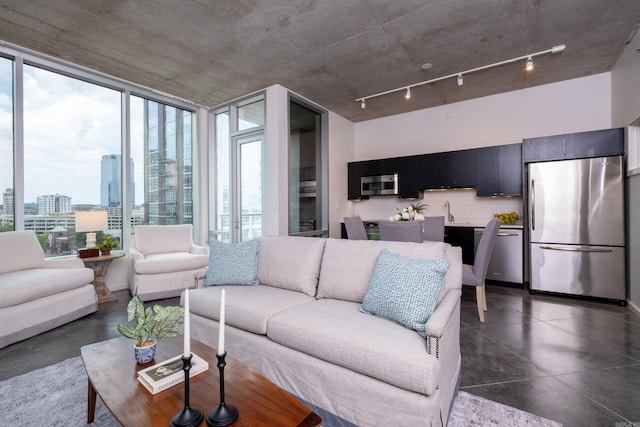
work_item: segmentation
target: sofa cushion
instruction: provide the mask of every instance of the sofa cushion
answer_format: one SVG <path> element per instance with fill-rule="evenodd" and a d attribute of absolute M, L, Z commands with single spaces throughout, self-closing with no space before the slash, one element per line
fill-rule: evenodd
<path fill-rule="evenodd" d="M 193 241 L 192 230 L 193 228 L 191 224 L 182 224 L 178 225 L 137 225 L 135 228 L 135 247 L 146 256 L 151 254 L 177 252 L 189 252 Z"/>
<path fill-rule="evenodd" d="M 40 298 L 81 287 L 88 284 L 92 283 L 94 277 L 93 270 L 86 268 L 54 269 L 43 268 L 39 269 L 35 269 L 10 272 L 0 275 L 0 308 L 9 307 Z"/>
<path fill-rule="evenodd" d="M 34 232 L 32 231 L 14 231 L 0 233 L 0 273 L 3 273 L 34 268 L 42 268 L 44 265 L 44 253 Z"/>
<path fill-rule="evenodd" d="M 425 341 L 415 332 L 390 321 L 361 313 L 358 303 L 328 299 L 323 299 L 281 312 L 269 319 L 267 336 L 273 341 L 323 360 L 380 380 L 392 385 L 415 392 L 430 395 L 434 393 L 438 385 L 439 371 L 439 361 L 434 357 L 427 353 Z"/>
<path fill-rule="evenodd" d="M 208 267 L 204 281 L 203 286 L 228 285 L 257 285 L 257 256 L 260 246 L 260 240 L 252 240 L 236 243 L 224 243 L 212 238 L 209 242 L 209 260 Z"/>
<path fill-rule="evenodd" d="M 426 338 L 425 324 L 435 309 L 443 279 L 450 266 L 449 260 L 412 260 L 384 249 L 379 254 L 370 284 L 360 309 L 364 313 L 375 315 L 395 322 L 407 328 L 417 331 L 422 337 Z"/>
<path fill-rule="evenodd" d="M 203 268 L 207 266 L 209 259 L 207 255 L 197 254 L 193 254 L 186 252 L 179 252 L 175 253 L 160 253 L 148 255 L 143 259 L 133 263 L 133 267 L 136 274 L 157 274 L 174 272 L 179 271 L 186 271 Z"/>
<path fill-rule="evenodd" d="M 208 318 L 219 321 L 220 311 L 220 300 L 221 290 L 225 288 L 225 320 L 226 324 L 257 334 L 265 335 L 267 330 L 267 322 L 273 315 L 296 306 L 305 305 L 316 300 L 314 298 L 303 293 L 262 285 L 255 286 L 217 286 L 197 289 L 189 291 L 190 305 L 190 312 Z"/>
<path fill-rule="evenodd" d="M 422 243 L 383 241 L 361 241 L 341 239 L 328 239 L 323 256 L 318 288 L 318 298 L 332 298 L 361 303 L 369 286 L 378 255 L 382 249 L 387 249 L 395 253 L 414 259 L 444 259 L 448 244 L 441 242 L 426 242 Z"/>
<path fill-rule="evenodd" d="M 258 257 L 258 279 L 260 283 L 275 287 L 307 293 L 307 295 L 314 296 L 316 292 L 325 243 L 327 239 L 310 237 L 290 236 L 265 236 L 260 238 L 261 248 Z"/>

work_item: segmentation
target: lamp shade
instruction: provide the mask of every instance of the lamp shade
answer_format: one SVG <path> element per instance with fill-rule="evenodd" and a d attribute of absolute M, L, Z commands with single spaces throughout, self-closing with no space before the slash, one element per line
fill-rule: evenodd
<path fill-rule="evenodd" d="M 108 228 L 108 220 L 106 211 L 77 211 L 75 214 L 75 223 L 77 232 L 92 232 L 104 230 Z"/>

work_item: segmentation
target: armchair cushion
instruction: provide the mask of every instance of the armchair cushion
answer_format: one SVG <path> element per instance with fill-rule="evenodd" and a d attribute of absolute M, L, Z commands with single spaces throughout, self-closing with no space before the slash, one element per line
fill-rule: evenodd
<path fill-rule="evenodd" d="M 52 295 L 59 294 L 79 288 L 92 282 L 94 278 L 92 269 L 81 267 L 83 268 L 65 268 L 57 269 L 43 268 L 10 272 L 0 275 L 0 308 L 10 307 Z"/>
<path fill-rule="evenodd" d="M 137 225 L 135 228 L 135 240 L 137 249 L 146 256 L 158 253 L 185 252 L 190 252 L 192 245 L 192 224 L 181 224 L 179 225 Z"/>
<path fill-rule="evenodd" d="M 201 268 L 207 265 L 208 259 L 208 255 L 203 255 L 180 252 L 175 253 L 161 253 L 149 255 L 143 259 L 136 259 L 133 264 L 133 268 L 136 274 L 155 274 L 168 273 L 182 271 L 188 271 Z"/>
<path fill-rule="evenodd" d="M 260 240 L 251 240 L 238 243 L 223 243 L 215 239 L 211 239 L 209 243 L 209 263 L 203 286 L 230 285 L 258 285 L 257 274 L 257 255 L 260 245 Z"/>
<path fill-rule="evenodd" d="M 371 280 L 370 285 L 360 308 L 362 312 L 375 315 L 395 322 L 418 332 L 422 337 L 426 337 L 425 324 L 435 309 L 444 277 L 450 266 L 450 262 L 446 260 L 416 260 L 407 258 L 384 249 L 380 253 Z"/>

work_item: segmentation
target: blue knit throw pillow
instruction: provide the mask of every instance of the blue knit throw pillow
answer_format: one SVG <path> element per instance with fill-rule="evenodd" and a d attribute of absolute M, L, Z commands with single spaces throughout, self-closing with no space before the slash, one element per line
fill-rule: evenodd
<path fill-rule="evenodd" d="M 444 277 L 449 269 L 451 263 L 446 260 L 414 260 L 383 249 L 379 254 L 369 286 L 360 309 L 364 313 L 370 314 L 393 321 L 410 329 L 417 331 L 422 337 L 426 337 L 425 324 L 435 309 Z"/>
<path fill-rule="evenodd" d="M 257 254 L 259 250 L 260 240 L 254 240 L 246 241 L 235 244 L 229 243 L 223 243 L 217 240 L 213 239 L 209 241 L 209 262 L 207 271 L 203 286 L 230 285 L 257 285 Z"/>

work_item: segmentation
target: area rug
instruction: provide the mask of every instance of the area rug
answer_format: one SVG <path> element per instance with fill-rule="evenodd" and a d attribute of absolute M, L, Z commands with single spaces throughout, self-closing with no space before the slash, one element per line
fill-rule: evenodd
<path fill-rule="evenodd" d="M 40 369 L 0 382 L 0 426 L 13 427 L 64 427 L 89 426 L 86 422 L 87 408 L 87 379 L 80 357 L 75 357 L 51 366 Z M 449 423 L 450 427 L 487 426 L 534 426 L 557 427 L 562 425 L 551 421 L 459 390 L 453 406 Z M 116 427 L 120 425 L 112 416 L 98 397 L 94 423 L 90 425 L 96 427 Z M 319 408 L 310 405 L 311 409 L 317 412 L 323 419 L 323 427 L 345 427 L 351 424 Z"/>

